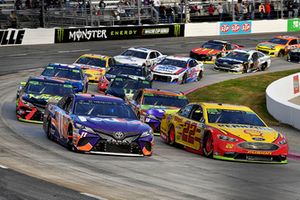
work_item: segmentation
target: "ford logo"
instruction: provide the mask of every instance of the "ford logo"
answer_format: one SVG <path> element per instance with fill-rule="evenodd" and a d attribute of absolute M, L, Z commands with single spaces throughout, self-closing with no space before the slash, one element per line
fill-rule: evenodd
<path fill-rule="evenodd" d="M 228 62 L 224 62 L 223 64 L 228 64 Z"/>
<path fill-rule="evenodd" d="M 122 132 L 115 132 L 114 135 L 115 139 L 120 140 L 122 140 L 124 138 L 125 134 Z"/>
<path fill-rule="evenodd" d="M 258 137 L 255 137 L 251 139 L 254 139 L 252 140 L 259 141 L 264 141 L 266 139 Z"/>

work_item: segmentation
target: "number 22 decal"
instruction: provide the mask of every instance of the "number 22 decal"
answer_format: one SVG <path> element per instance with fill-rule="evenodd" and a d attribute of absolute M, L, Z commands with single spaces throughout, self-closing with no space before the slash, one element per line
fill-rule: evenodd
<path fill-rule="evenodd" d="M 197 127 L 197 123 L 191 123 L 190 121 L 186 121 L 185 126 L 183 129 L 182 134 L 182 140 L 191 144 L 195 144 L 194 143 L 195 138 L 194 138 L 196 131 Z"/>

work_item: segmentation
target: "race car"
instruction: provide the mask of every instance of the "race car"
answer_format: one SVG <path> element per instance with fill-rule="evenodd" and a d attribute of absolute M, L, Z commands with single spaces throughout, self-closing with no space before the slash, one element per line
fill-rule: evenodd
<path fill-rule="evenodd" d="M 133 65 L 144 66 L 149 68 L 150 67 L 161 60 L 166 56 L 164 55 L 160 52 L 159 51 L 146 48 L 138 47 L 133 47 L 128 49 L 119 55 L 113 57 L 113 62 L 116 64 L 128 64 Z"/>
<path fill-rule="evenodd" d="M 57 78 L 55 79 L 65 80 L 69 81 L 73 85 L 75 92 L 82 92 L 86 93 L 88 89 L 88 81 L 87 76 L 85 76 L 81 68 L 77 66 L 64 64 L 56 63 L 49 63 L 45 68 L 41 74 L 41 76 L 50 77 Z"/>
<path fill-rule="evenodd" d="M 151 76 L 151 75 L 148 70 L 144 67 L 133 65 L 122 64 L 119 64 L 115 65 L 108 70 L 105 75 L 101 76 L 98 83 L 98 91 L 100 92 L 104 92 L 106 91 L 109 84 L 116 76 L 120 75 L 124 75 L 134 79 L 147 80 L 149 80 L 150 82 Z"/>
<path fill-rule="evenodd" d="M 107 69 L 111 64 L 112 66 L 112 61 L 111 57 L 105 55 L 91 54 L 83 54 L 85 55 L 81 55 L 74 63 L 74 65 L 79 66 L 84 70 L 84 72 L 88 77 L 88 81 L 91 82 L 98 82 L 100 77 L 101 76 L 105 74 Z"/>
<path fill-rule="evenodd" d="M 182 108 L 175 114 L 165 114 L 161 123 L 161 138 L 167 143 L 172 145 L 176 144 L 180 144 L 189 151 L 217 159 L 233 161 L 276 163 L 287 163 L 288 145 L 286 137 L 282 134 L 267 126 L 254 111 L 247 107 L 235 105 L 210 103 L 193 103 L 187 105 Z"/>
<path fill-rule="evenodd" d="M 282 57 L 288 53 L 289 49 L 293 48 L 294 47 L 300 47 L 300 39 L 299 37 L 291 36 L 277 36 L 273 38 L 266 42 L 259 43 L 256 47 L 256 50 L 260 51 L 266 54 L 271 56 L 275 56 Z"/>
<path fill-rule="evenodd" d="M 250 72 L 263 71 L 268 68 L 269 68 L 271 64 L 271 60 L 270 56 L 268 56 L 258 51 L 252 50 L 234 50 L 227 55 L 223 57 L 216 60 L 215 64 L 214 69 L 219 70 L 223 70 L 232 72 L 245 73 Z"/>
<path fill-rule="evenodd" d="M 160 129 L 160 123 L 163 116 L 165 112 L 172 113 L 176 112 L 182 107 L 189 103 L 187 97 L 183 93 L 157 89 L 142 89 L 136 92 L 132 100 L 130 103 L 134 109 L 141 120 L 151 126 L 155 135 L 157 132 L 159 135 Z"/>
<path fill-rule="evenodd" d="M 216 59 L 217 59 L 224 56 L 234 49 L 239 49 L 243 47 L 226 41 L 216 40 L 209 40 L 200 47 L 199 48 L 195 48 L 190 51 L 190 57 L 202 62 L 207 63 L 214 63 Z"/>
<path fill-rule="evenodd" d="M 88 153 L 117 155 L 136 156 L 151 156 L 153 149 L 153 136 L 151 127 L 139 121 L 136 115 L 130 106 L 125 103 L 122 99 L 114 97 L 102 95 L 80 94 L 74 94 L 66 96 L 57 103 L 59 105 L 49 104 L 45 111 L 43 126 L 44 131 L 49 139 L 57 141 L 71 150 Z"/>
<path fill-rule="evenodd" d="M 38 123 L 42 123 L 45 108 L 48 102 L 52 102 L 53 103 L 57 102 L 65 95 L 75 93 L 71 82 L 54 79 L 47 77 L 30 77 L 27 82 L 21 82 L 21 86 L 17 92 L 16 107 L 16 115 L 18 120 L 27 122 Z"/>
<path fill-rule="evenodd" d="M 298 62 L 299 64 L 300 60 L 300 47 L 298 48 L 294 48 L 289 51 L 287 55 L 287 61 L 292 62 Z"/>
<path fill-rule="evenodd" d="M 165 58 L 160 62 L 151 67 L 152 80 L 157 81 L 168 82 L 173 83 L 177 83 L 181 84 L 190 82 L 199 81 L 203 76 L 204 67 L 202 62 L 199 62 L 195 59 L 188 57 L 167 56 L 166 58 Z"/>
<path fill-rule="evenodd" d="M 143 88 L 152 88 L 152 82 L 147 80 L 135 79 L 129 77 L 125 75 L 119 75 L 113 79 L 105 93 L 106 94 L 122 98 L 122 99 L 131 100 L 136 91 Z"/>

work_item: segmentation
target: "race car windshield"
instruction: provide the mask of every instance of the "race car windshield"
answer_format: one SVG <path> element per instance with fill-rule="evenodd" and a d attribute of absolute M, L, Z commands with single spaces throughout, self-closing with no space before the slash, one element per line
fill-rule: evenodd
<path fill-rule="evenodd" d="M 107 73 L 107 74 L 118 75 L 128 75 L 139 76 L 143 77 L 144 76 L 143 71 L 143 69 L 139 67 L 127 67 L 123 66 L 125 67 L 114 67 L 110 68 L 110 69 Z"/>
<path fill-rule="evenodd" d="M 167 65 L 174 66 L 182 68 L 186 68 L 187 66 L 187 65 L 186 61 L 178 60 L 171 59 L 167 58 L 163 59 L 159 64 L 160 65 Z"/>
<path fill-rule="evenodd" d="M 123 89 L 136 89 L 147 88 L 151 88 L 151 82 L 147 81 L 136 80 L 127 78 L 115 78 L 112 83 L 110 87 L 114 88 Z"/>
<path fill-rule="evenodd" d="M 286 45 L 288 41 L 289 40 L 278 38 L 273 38 L 268 41 L 268 42 L 277 44 Z"/>
<path fill-rule="evenodd" d="M 147 53 L 139 51 L 127 50 L 126 51 L 121 54 L 121 55 L 125 56 L 129 56 L 138 58 L 145 59 L 147 58 Z"/>
<path fill-rule="evenodd" d="M 226 56 L 224 57 L 229 58 L 243 61 L 247 61 L 249 57 L 249 54 L 242 52 L 231 52 Z"/>
<path fill-rule="evenodd" d="M 180 108 L 188 104 L 188 102 L 187 98 L 183 97 L 162 95 L 154 94 L 148 94 L 144 96 L 144 99 L 143 104 L 146 105 L 163 106 L 176 107 Z"/>
<path fill-rule="evenodd" d="M 46 67 L 48 68 L 45 68 L 41 75 L 43 76 L 54 77 L 64 78 L 74 80 L 81 80 L 84 78 L 81 75 L 80 71 L 78 69 L 60 68 Z"/>
<path fill-rule="evenodd" d="M 55 83 L 51 82 L 41 81 L 32 80 L 31 82 L 30 80 L 26 87 L 25 92 L 29 94 L 48 94 L 58 96 L 63 96 L 68 94 L 73 93 L 73 89 L 72 85 L 68 84 L 60 83 Z"/>
<path fill-rule="evenodd" d="M 86 57 L 82 57 L 80 58 L 75 62 L 78 64 L 84 64 L 98 67 L 103 68 L 107 67 L 106 66 L 106 61 L 101 59 L 95 58 Z"/>
<path fill-rule="evenodd" d="M 105 117 L 112 117 L 121 118 L 132 119 L 137 120 L 138 119 L 131 107 L 123 103 L 107 102 L 103 101 L 89 100 L 90 101 L 84 100 L 80 100 L 75 103 L 74 112 L 75 115 L 84 116 Z"/>
<path fill-rule="evenodd" d="M 219 50 L 223 50 L 224 46 L 223 44 L 211 43 L 204 43 L 202 46 L 202 48 L 212 49 Z"/>
<path fill-rule="evenodd" d="M 252 126 L 261 126 L 265 127 L 265 124 L 260 120 L 256 114 L 252 112 L 248 112 L 236 110 L 218 109 L 207 109 L 208 118 L 208 122 L 211 123 L 231 124 L 254 125 Z"/>

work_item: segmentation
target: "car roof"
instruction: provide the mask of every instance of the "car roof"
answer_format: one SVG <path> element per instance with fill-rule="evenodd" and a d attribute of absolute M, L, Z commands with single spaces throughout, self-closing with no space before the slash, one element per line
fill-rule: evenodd
<path fill-rule="evenodd" d="M 50 63 L 45 67 L 63 68 L 66 69 L 76 69 L 81 70 L 81 68 L 79 66 L 66 64 L 58 63 Z"/>
<path fill-rule="evenodd" d="M 225 45 L 223 44 L 228 44 L 229 42 L 221 40 L 211 40 L 207 41 L 207 43 L 212 43 L 221 44 Z"/>
<path fill-rule="evenodd" d="M 233 50 L 233 52 L 237 52 L 250 54 L 255 52 L 259 52 L 260 51 L 252 50 L 246 50 L 237 49 Z"/>
<path fill-rule="evenodd" d="M 143 93 L 146 94 L 158 94 L 172 96 L 185 96 L 182 92 L 178 92 L 166 90 L 155 89 L 145 88 L 144 90 L 143 88 Z"/>
<path fill-rule="evenodd" d="M 76 100 L 92 100 L 108 102 L 124 103 L 126 102 L 122 99 L 117 97 L 101 94 L 89 94 L 85 93 L 87 94 L 74 94 Z"/>
<path fill-rule="evenodd" d="M 54 77 L 37 76 L 32 76 L 30 77 L 29 77 L 28 81 L 32 81 L 36 80 L 37 81 L 48 82 L 55 83 L 68 84 L 72 85 L 71 82 L 67 81 L 69 80 L 64 80 L 58 79 Z"/>
<path fill-rule="evenodd" d="M 157 51 L 155 50 L 142 47 L 132 47 L 127 50 L 141 51 L 140 52 L 148 53 L 152 51 Z"/>
<path fill-rule="evenodd" d="M 131 64 L 116 64 L 112 66 L 112 68 L 117 67 L 122 68 L 123 67 L 132 68 L 136 68 L 141 69 L 145 67 L 137 65 Z"/>
<path fill-rule="evenodd" d="M 98 59 L 105 60 L 109 59 L 110 57 L 106 55 L 96 54 L 84 54 L 79 57 L 79 58 L 83 57 L 94 58 Z"/>
<path fill-rule="evenodd" d="M 170 59 L 174 60 L 183 61 L 187 62 L 193 58 L 188 57 L 174 56 L 167 56 L 166 59 Z"/>
<path fill-rule="evenodd" d="M 220 103 L 210 103 L 204 102 L 199 104 L 203 105 L 201 106 L 207 109 L 224 109 L 235 110 L 246 111 L 253 112 L 249 107 L 241 105 L 226 104 Z"/>
<path fill-rule="evenodd" d="M 299 39 L 299 37 L 286 35 L 278 35 L 280 36 L 276 36 L 273 38 L 278 38 L 290 40 L 293 39 Z"/>

